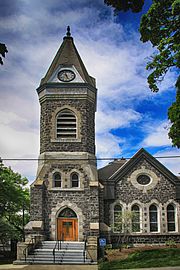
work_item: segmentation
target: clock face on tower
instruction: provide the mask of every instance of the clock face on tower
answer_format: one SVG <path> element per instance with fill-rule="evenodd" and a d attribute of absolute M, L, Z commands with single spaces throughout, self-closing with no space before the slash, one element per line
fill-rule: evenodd
<path fill-rule="evenodd" d="M 64 69 L 66 70 L 61 70 L 58 74 L 57 76 L 60 81 L 65 82 L 69 82 L 73 80 L 74 80 L 75 76 L 75 73 L 71 70 Z"/>

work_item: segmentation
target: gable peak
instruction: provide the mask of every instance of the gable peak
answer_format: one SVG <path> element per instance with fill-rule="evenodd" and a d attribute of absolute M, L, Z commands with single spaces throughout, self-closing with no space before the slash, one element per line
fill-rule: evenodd
<path fill-rule="evenodd" d="M 52 77 L 54 73 L 55 75 L 60 69 L 69 67 L 71 69 L 73 66 L 77 71 L 79 75 L 82 79 L 82 82 L 87 83 L 95 87 L 95 79 L 89 75 L 83 62 L 77 50 L 72 37 L 71 35 L 70 26 L 67 26 L 67 29 L 66 36 L 64 36 L 63 41 L 56 54 L 45 76 L 41 81 L 40 86 L 49 82 L 49 81 Z"/>

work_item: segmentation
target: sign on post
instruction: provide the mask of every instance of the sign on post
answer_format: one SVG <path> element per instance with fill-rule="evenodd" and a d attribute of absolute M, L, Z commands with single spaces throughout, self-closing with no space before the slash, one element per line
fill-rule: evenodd
<path fill-rule="evenodd" d="M 106 238 L 99 238 L 99 243 L 100 247 L 102 247 L 106 246 Z"/>

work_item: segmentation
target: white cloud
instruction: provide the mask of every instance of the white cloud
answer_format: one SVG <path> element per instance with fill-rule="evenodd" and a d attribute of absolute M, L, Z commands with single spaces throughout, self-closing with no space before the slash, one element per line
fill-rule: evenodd
<path fill-rule="evenodd" d="M 111 131 L 113 129 L 117 129 L 121 127 L 126 127 L 131 123 L 137 121 L 138 121 L 141 119 L 141 115 L 137 112 L 130 109 L 125 110 L 125 109 L 121 111 L 122 110 L 113 110 L 109 109 L 104 112 L 102 111 L 97 112 L 96 119 L 96 132 L 101 134 L 105 132 Z"/>
<path fill-rule="evenodd" d="M 37 156 L 39 148 L 39 134 L 38 134 L 34 132 L 29 132 L 21 130 L 16 130 L 6 125 L 0 124 L 1 136 L 0 146 L 1 152 L 2 157 L 7 158 L 19 158 L 23 156 L 32 156 L 36 155 Z"/>
<path fill-rule="evenodd" d="M 22 128 L 28 126 L 27 118 L 20 117 L 16 114 L 12 112 L 4 112 L 0 111 L 0 128 L 1 134 L 0 147 L 1 151 L 0 154 L 2 159 L 9 159 L 36 158 L 38 157 L 39 143 L 39 133 L 37 133 L 33 130 L 28 132 L 27 130 Z M 2 162 L 7 166 L 11 166 L 14 171 L 18 172 L 24 176 L 34 177 L 37 166 L 37 162 L 33 161 L 9 160 Z"/>
<path fill-rule="evenodd" d="M 128 35 L 120 24 L 115 23 L 109 8 L 105 6 L 102 0 L 90 1 L 83 0 L 79 1 L 77 6 L 73 6 L 74 0 L 64 1 L 59 5 L 59 0 L 47 0 L 42 3 L 34 0 L 30 1 L 22 0 L 18 8 L 18 14 L 0 18 L 1 27 L 0 32 L 3 37 L 10 36 L 7 45 L 9 51 L 1 72 L 0 107 L 3 112 L 0 127 L 1 133 L 0 148 L 2 157 L 37 157 L 39 149 L 39 106 L 38 97 L 35 89 L 39 86 L 40 79 L 44 76 L 65 34 L 67 25 L 71 25 L 71 32 L 80 55 L 87 68 L 88 72 L 97 79 L 98 95 L 98 109 L 96 123 L 96 137 L 97 153 L 99 157 L 113 157 L 120 154 L 125 143 L 119 136 L 115 136 L 109 133 L 113 130 L 129 126 L 133 123 L 141 120 L 144 116 L 136 111 L 134 101 L 140 101 L 153 95 L 147 87 L 146 79 L 147 73 L 145 69 L 146 62 L 145 57 L 151 54 L 152 50 L 149 45 L 142 44 L 139 40 L 139 34 L 132 29 Z M 145 146 L 154 146 L 169 145 L 170 143 L 162 122 L 161 126 L 153 125 L 152 129 L 144 130 L 148 135 L 144 141 Z M 18 162 L 13 164 L 21 173 L 29 175 L 36 175 L 36 165 Z M 172 72 L 163 87 L 167 91 L 165 85 L 171 86 L 175 79 Z M 110 12 L 102 17 L 104 10 Z M 150 118 L 149 125 L 153 124 Z"/>
<path fill-rule="evenodd" d="M 147 137 L 143 140 L 142 145 L 146 147 L 161 146 L 168 146 L 172 144 L 171 141 L 168 136 L 168 122 L 166 121 L 161 122 L 157 123 L 156 124 L 157 120 L 156 122 L 152 123 L 154 122 L 147 124 L 149 125 L 147 129 L 149 134 L 148 133 Z"/>
<path fill-rule="evenodd" d="M 97 157 L 100 158 L 112 158 L 120 155 L 122 151 L 122 150 L 119 144 L 124 142 L 122 139 L 109 133 L 103 133 L 101 134 L 96 134 L 96 145 Z M 101 167 L 108 163 L 108 160 L 100 160 L 102 161 L 98 161 L 98 167 Z"/>
<path fill-rule="evenodd" d="M 159 161 L 166 167 L 176 175 L 180 176 L 180 157 L 176 157 L 172 158 L 174 156 L 180 156 L 180 150 L 176 148 L 167 148 L 163 150 L 158 151 L 153 155 L 161 157 L 167 156 L 165 157 L 171 156 L 171 158 L 160 158 Z"/>

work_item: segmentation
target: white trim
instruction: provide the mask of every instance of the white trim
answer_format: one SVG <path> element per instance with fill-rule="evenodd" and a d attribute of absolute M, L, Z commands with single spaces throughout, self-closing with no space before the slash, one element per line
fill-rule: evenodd
<path fill-rule="evenodd" d="M 166 231 L 168 234 L 172 234 L 176 233 L 180 231 L 179 226 L 179 219 L 178 215 L 180 211 L 180 207 L 178 203 L 175 201 L 171 199 L 167 201 L 164 205 L 165 209 L 165 213 L 166 227 Z M 168 231 L 168 227 L 167 214 L 167 207 L 169 204 L 173 204 L 175 209 L 175 231 Z"/>
<path fill-rule="evenodd" d="M 141 168 L 136 170 L 132 173 L 131 174 L 129 178 L 128 177 L 128 181 L 132 183 L 133 186 L 140 190 L 144 193 L 147 193 L 147 191 L 152 189 L 156 186 L 159 181 L 159 179 L 157 175 L 151 170 L 147 169 L 143 166 Z M 145 185 L 142 185 L 137 182 L 138 175 L 139 176 L 143 174 L 149 176 L 151 180 L 149 184 Z"/>
<path fill-rule="evenodd" d="M 162 230 L 161 228 L 162 222 L 161 223 L 162 217 L 162 206 L 157 200 L 153 200 L 147 205 L 148 211 L 148 232 L 152 234 L 157 234 L 161 233 L 161 229 Z M 157 208 L 157 220 L 158 230 L 156 231 L 150 231 L 150 207 L 151 205 L 155 205 Z"/>

